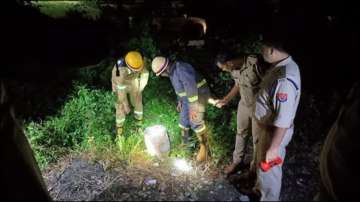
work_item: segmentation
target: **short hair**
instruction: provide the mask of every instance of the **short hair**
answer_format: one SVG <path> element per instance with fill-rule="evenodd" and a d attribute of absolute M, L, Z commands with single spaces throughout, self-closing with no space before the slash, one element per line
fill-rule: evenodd
<path fill-rule="evenodd" d="M 288 52 L 289 38 L 288 34 L 286 34 L 284 30 L 280 30 L 282 31 L 273 31 L 265 33 L 263 35 L 261 42 L 262 44 L 267 46 L 278 50 L 282 52 Z"/>
<path fill-rule="evenodd" d="M 220 54 L 219 52 L 215 58 L 215 65 L 217 65 L 217 63 L 221 63 L 222 64 L 226 63 L 226 62 L 231 60 L 234 59 L 234 55 L 233 55 L 228 52 L 220 52 Z"/>

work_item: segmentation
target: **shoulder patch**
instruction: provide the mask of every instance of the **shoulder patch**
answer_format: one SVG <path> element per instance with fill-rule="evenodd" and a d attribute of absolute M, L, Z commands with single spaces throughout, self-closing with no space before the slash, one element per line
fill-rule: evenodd
<path fill-rule="evenodd" d="M 286 102 L 287 101 L 287 97 L 288 97 L 287 93 L 277 93 L 276 95 L 276 99 L 280 102 Z"/>

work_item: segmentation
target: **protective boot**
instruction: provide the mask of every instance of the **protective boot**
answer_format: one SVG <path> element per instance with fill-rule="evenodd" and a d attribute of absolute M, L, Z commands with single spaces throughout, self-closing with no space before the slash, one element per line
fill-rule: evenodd
<path fill-rule="evenodd" d="M 117 137 L 118 135 L 119 137 L 123 135 L 123 128 L 122 127 L 117 127 L 116 129 L 117 133 Z"/>
<path fill-rule="evenodd" d="M 207 134 L 206 132 L 202 134 L 197 134 L 197 136 L 199 140 L 200 144 L 200 148 L 198 153 L 197 156 L 196 160 L 199 162 L 202 162 L 207 160 L 208 156 L 208 149 L 207 138 Z"/>
<path fill-rule="evenodd" d="M 182 143 L 182 145 L 186 146 L 189 142 L 189 130 L 181 129 Z"/>

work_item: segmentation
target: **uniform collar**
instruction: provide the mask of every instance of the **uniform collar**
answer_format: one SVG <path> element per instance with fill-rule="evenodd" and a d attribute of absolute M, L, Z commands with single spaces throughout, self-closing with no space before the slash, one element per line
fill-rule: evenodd
<path fill-rule="evenodd" d="M 284 59 L 280 62 L 275 65 L 275 67 L 284 66 L 291 62 L 292 61 L 292 57 L 289 55 L 288 57 Z"/>
<path fill-rule="evenodd" d="M 173 61 L 175 62 L 170 62 L 168 69 L 169 75 L 172 75 L 173 73 L 177 62 Z"/>

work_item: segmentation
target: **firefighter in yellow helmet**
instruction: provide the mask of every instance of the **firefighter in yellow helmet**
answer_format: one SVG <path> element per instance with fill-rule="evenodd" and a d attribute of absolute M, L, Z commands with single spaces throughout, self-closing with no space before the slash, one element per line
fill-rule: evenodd
<path fill-rule="evenodd" d="M 123 131 L 123 125 L 125 121 L 126 116 L 130 111 L 129 100 L 128 102 L 127 95 L 129 94 L 131 104 L 134 108 L 134 118 L 138 121 L 138 125 L 141 125 L 143 117 L 142 92 L 146 85 L 147 85 L 149 74 L 148 70 L 144 66 L 144 61 L 142 56 L 139 52 L 135 51 L 131 51 L 126 54 L 125 58 L 120 58 L 116 63 L 112 71 L 112 76 L 111 80 L 112 84 L 112 90 L 117 96 L 117 100 L 115 104 L 116 112 L 116 121 L 117 135 L 122 135 Z"/>

